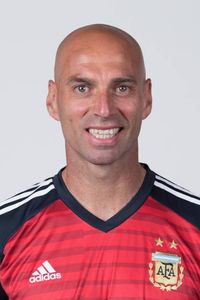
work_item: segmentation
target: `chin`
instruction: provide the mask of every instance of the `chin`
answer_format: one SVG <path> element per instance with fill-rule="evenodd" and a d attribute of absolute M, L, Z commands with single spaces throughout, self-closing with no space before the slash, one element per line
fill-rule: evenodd
<path fill-rule="evenodd" d="M 106 166 L 111 165 L 116 161 L 114 160 L 94 160 L 89 162 L 93 164 L 93 165 L 100 166 Z"/>
<path fill-rule="evenodd" d="M 113 155 L 98 155 L 100 156 L 92 157 L 91 156 L 87 158 L 87 161 L 91 163 L 91 164 L 98 165 L 110 165 L 114 163 L 115 161 L 119 160 L 119 157 L 117 157 Z"/>

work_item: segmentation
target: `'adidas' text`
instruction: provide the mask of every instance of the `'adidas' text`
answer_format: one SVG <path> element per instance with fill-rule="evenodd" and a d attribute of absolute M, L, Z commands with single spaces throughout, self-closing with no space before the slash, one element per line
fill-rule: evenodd
<path fill-rule="evenodd" d="M 54 274 L 50 274 L 42 275 L 34 276 L 30 277 L 29 282 L 32 283 L 44 281 L 47 281 L 56 279 L 60 279 L 62 277 L 60 273 L 52 273 Z"/>

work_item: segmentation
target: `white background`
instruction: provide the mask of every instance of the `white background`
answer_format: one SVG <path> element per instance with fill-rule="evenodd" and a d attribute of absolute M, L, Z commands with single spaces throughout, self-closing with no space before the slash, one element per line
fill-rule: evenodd
<path fill-rule="evenodd" d="M 199 181 L 200 153 L 199 131 L 200 127 L 200 98 L 199 93 L 200 87 L 199 80 L 200 58 L 200 5 L 198 0 L 170 0 L 166 1 L 154 0 L 103 0 L 99 1 L 91 0 L 68 1 L 60 0 L 36 0 L 32 1 L 24 0 L 8 0 L 1 3 L 0 16 L 0 119 L 0 199 L 6 198 L 36 182 L 55 174 L 65 163 L 64 144 L 59 124 L 50 119 L 46 111 L 45 103 L 48 79 L 53 78 L 53 69 L 55 53 L 59 42 L 72 30 L 84 25 L 92 23 L 105 23 L 119 27 L 127 31 L 137 39 L 143 50 L 148 77 L 152 77 L 153 87 L 154 105 L 151 117 L 144 122 L 140 140 L 140 160 L 148 163 L 150 167 L 162 175 L 195 192 L 200 193 Z"/>

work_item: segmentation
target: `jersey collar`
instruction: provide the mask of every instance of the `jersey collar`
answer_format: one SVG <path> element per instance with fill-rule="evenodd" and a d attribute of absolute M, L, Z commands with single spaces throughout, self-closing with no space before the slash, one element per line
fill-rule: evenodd
<path fill-rule="evenodd" d="M 57 175 L 53 179 L 55 187 L 62 201 L 79 217 L 90 225 L 104 232 L 107 232 L 115 228 L 121 224 L 137 211 L 142 205 L 145 201 L 149 195 L 153 186 L 155 178 L 155 174 L 146 164 L 142 164 L 146 170 L 146 174 L 143 182 L 140 188 L 136 194 L 132 198 L 122 209 L 109 219 L 105 221 L 103 221 L 83 207 L 70 192 L 64 182 L 62 178 L 62 173 L 63 169 L 61 169 Z"/>

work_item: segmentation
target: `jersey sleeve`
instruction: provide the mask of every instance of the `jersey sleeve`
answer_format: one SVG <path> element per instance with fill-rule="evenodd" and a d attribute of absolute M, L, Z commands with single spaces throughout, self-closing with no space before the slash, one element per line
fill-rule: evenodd
<path fill-rule="evenodd" d="M 3 300 L 8 300 L 9 299 L 2 287 L 0 283 L 0 299 Z"/>

